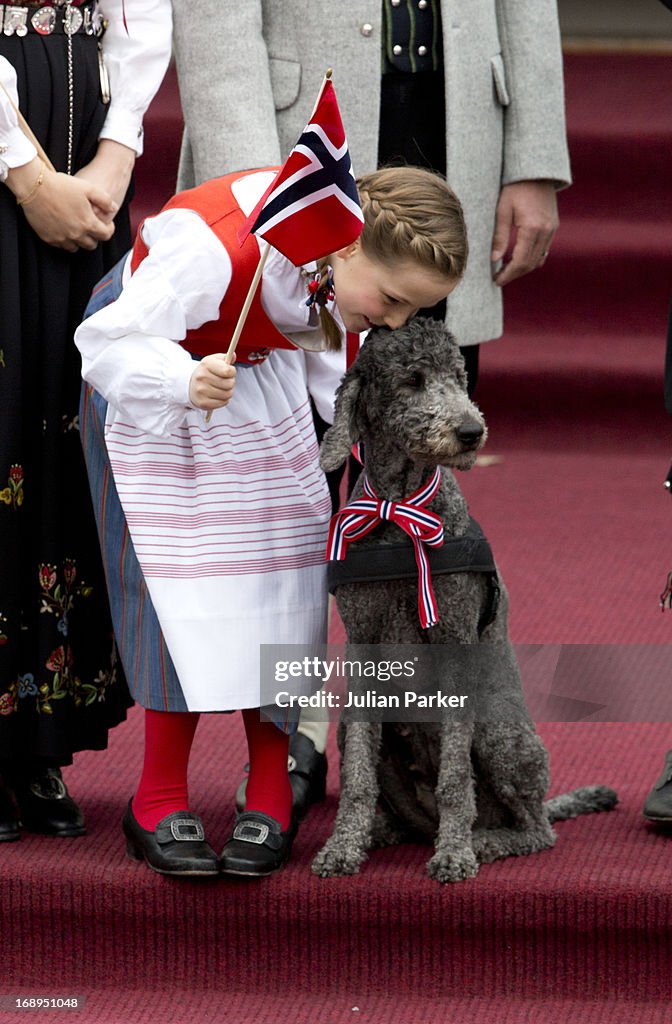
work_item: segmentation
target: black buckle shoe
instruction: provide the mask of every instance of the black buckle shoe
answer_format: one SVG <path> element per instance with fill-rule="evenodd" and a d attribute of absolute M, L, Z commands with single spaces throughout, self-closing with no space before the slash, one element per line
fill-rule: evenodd
<path fill-rule="evenodd" d="M 192 877 L 218 875 L 218 864 L 216 854 L 207 842 L 200 818 L 187 810 L 174 812 L 159 821 L 154 831 L 146 830 L 136 821 L 130 800 L 121 824 L 127 840 L 127 853 L 133 859 L 145 862 L 152 870 L 162 874 Z"/>
<path fill-rule="evenodd" d="M 290 739 L 288 765 L 289 778 L 293 796 L 292 815 L 298 821 L 303 820 L 312 805 L 325 799 L 328 764 L 326 754 L 317 752 L 312 741 L 300 732 L 296 732 Z M 245 810 L 247 780 L 243 780 L 236 791 L 236 809 L 241 812 Z M 249 764 L 245 770 L 249 770 Z"/>
<path fill-rule="evenodd" d="M 295 822 L 283 833 L 280 823 L 270 816 L 258 811 L 248 811 L 239 815 L 231 838 L 224 846 L 220 860 L 220 869 L 223 874 L 251 877 L 264 877 L 282 868 L 289 858 L 297 828 Z"/>
<path fill-rule="evenodd" d="M 86 832 L 83 814 L 69 793 L 58 768 L 49 768 L 27 778 L 10 778 L 9 782 L 17 802 L 21 827 L 26 831 L 53 837 L 66 838 L 83 836 Z"/>
<path fill-rule="evenodd" d="M 0 780 L 0 842 L 9 842 L 19 840 L 21 833 L 18 812 L 10 792 Z"/>
<path fill-rule="evenodd" d="M 643 810 L 644 816 L 650 821 L 665 825 L 672 826 L 672 749 L 665 754 L 665 764 L 661 775 L 656 782 L 652 790 L 647 797 Z"/>

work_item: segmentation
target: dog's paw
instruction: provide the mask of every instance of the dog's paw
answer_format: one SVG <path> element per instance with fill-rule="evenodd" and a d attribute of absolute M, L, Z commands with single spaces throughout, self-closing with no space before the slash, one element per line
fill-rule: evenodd
<path fill-rule="evenodd" d="M 328 841 L 318 853 L 312 862 L 312 871 L 322 877 L 329 877 L 356 874 L 366 857 L 366 853 L 346 848 Z"/>
<path fill-rule="evenodd" d="M 462 881 L 476 876 L 480 866 L 471 848 L 452 851 L 437 851 L 427 864 L 427 870 L 430 877 L 441 883 Z"/>

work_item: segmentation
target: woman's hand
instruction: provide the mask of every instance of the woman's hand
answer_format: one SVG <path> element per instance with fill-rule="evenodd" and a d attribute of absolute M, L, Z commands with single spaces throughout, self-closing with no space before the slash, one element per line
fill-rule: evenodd
<path fill-rule="evenodd" d="M 79 170 L 75 177 L 80 178 L 105 191 L 116 205 L 116 210 L 120 207 L 126 195 L 135 163 L 136 155 L 135 151 L 119 143 L 109 139 L 102 139 L 99 143 L 96 155 L 90 163 Z M 96 214 L 103 220 L 107 221 L 113 219 L 105 209 L 95 209 Z"/>
<path fill-rule="evenodd" d="M 236 371 L 235 367 L 227 362 L 224 354 L 214 354 L 205 357 L 199 362 L 191 377 L 189 389 L 189 397 L 192 405 L 200 409 L 211 410 L 226 406 L 232 397 L 235 385 Z"/>
<path fill-rule="evenodd" d="M 25 205 L 21 206 L 27 221 L 40 238 L 48 244 L 73 252 L 80 248 L 92 250 L 102 241 L 109 240 L 115 231 L 111 221 L 118 207 L 106 191 L 95 184 L 47 169 L 37 156 L 32 162 L 9 171 L 7 185 L 19 201 L 25 198 Z M 42 172 L 42 184 L 36 184 Z"/>

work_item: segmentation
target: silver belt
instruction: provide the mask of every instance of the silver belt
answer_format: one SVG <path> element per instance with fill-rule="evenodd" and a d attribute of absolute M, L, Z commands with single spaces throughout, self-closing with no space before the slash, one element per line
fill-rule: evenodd
<path fill-rule="evenodd" d="M 93 4 L 80 7 L 68 4 L 66 0 L 53 0 L 51 4 L 37 5 L 0 4 L 0 31 L 7 36 L 15 35 L 23 37 L 30 33 L 36 33 L 44 36 L 56 33 L 70 36 L 80 33 L 91 35 L 99 35 L 103 29 L 100 17 L 94 11 Z"/>

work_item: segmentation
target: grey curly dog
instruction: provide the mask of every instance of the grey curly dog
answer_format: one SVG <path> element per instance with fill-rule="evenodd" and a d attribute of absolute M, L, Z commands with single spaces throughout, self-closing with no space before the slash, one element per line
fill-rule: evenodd
<path fill-rule="evenodd" d="M 324 877 L 358 872 L 371 847 L 419 840 L 434 841 L 434 853 L 428 864 L 429 875 L 442 883 L 476 876 L 480 864 L 551 848 L 557 838 L 551 822 L 615 806 L 617 795 L 605 786 L 588 786 L 546 801 L 549 780 L 548 755 L 525 706 L 518 666 L 508 634 L 508 599 L 493 562 L 492 570 L 430 572 L 438 610 L 438 623 L 423 629 L 418 612 L 418 577 L 345 581 L 334 590 L 349 645 L 412 644 L 441 645 L 439 664 L 452 677 L 445 690 L 466 695 L 476 714 L 440 713 L 431 721 L 385 721 L 375 713 L 343 713 L 339 727 L 341 758 L 340 800 L 333 833 L 314 860 L 313 871 Z M 442 324 L 418 317 L 399 330 L 372 330 L 338 391 L 334 425 L 326 432 L 320 452 L 324 471 L 338 468 L 358 440 L 364 447 L 364 470 L 350 500 L 362 497 L 365 474 L 376 496 L 398 503 L 417 491 L 442 466 L 440 487 L 427 508 L 441 516 L 446 538 L 467 538 L 474 525 L 452 471 L 471 469 L 487 435 L 483 415 L 467 396 L 465 368 L 457 344 Z M 387 546 L 401 565 L 400 547 L 407 540 L 397 525 L 386 520 L 349 548 L 365 558 L 378 559 Z"/>

